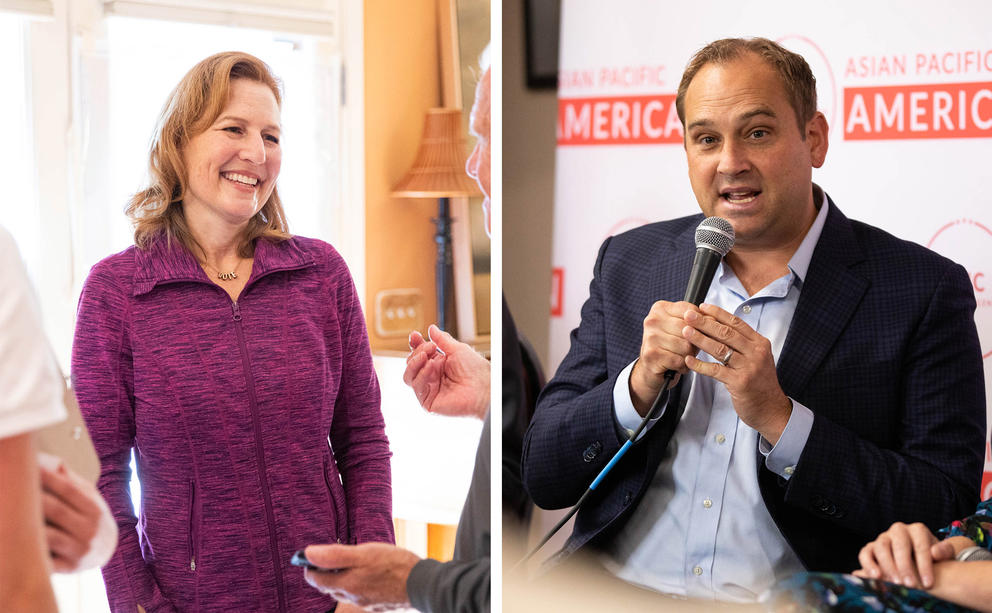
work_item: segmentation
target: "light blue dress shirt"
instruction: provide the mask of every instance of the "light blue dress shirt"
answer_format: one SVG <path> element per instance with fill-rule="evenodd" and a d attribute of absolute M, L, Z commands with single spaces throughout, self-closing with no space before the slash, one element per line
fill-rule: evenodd
<path fill-rule="evenodd" d="M 755 601 L 778 580 L 805 569 L 784 538 L 764 506 L 757 479 L 757 448 L 762 454 L 766 467 L 787 480 L 792 476 L 813 424 L 812 411 L 793 400 L 793 411 L 783 434 L 774 446 L 738 418 L 725 385 L 711 378 L 690 373 L 686 408 L 664 458 L 637 509 L 601 558 L 607 569 L 628 582 L 676 596 L 743 602 Z M 789 272 L 750 297 L 730 267 L 721 262 L 704 301 L 738 316 L 770 342 L 776 362 L 781 353 L 811 259 L 827 215 L 826 198 L 817 190 L 821 203 L 817 217 L 788 264 Z M 633 362 L 619 374 L 614 390 L 615 418 L 622 429 L 632 432 L 642 419 L 633 406 L 628 388 Z M 704 353 L 699 353 L 700 360 L 717 361 Z"/>

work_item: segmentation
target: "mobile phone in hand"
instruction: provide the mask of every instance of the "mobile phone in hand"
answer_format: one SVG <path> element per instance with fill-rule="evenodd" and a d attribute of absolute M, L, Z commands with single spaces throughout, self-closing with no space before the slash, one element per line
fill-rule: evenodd
<path fill-rule="evenodd" d="M 339 572 L 344 569 L 334 568 L 325 568 L 317 566 L 312 563 L 307 559 L 303 550 L 297 550 L 289 560 L 292 565 L 301 567 L 320 572 Z"/>

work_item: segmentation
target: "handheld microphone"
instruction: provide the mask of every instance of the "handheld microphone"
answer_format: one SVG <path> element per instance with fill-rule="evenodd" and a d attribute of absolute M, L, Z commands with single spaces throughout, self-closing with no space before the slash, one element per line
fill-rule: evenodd
<path fill-rule="evenodd" d="M 704 219 L 697 228 L 694 235 L 696 251 L 683 300 L 697 306 L 704 300 L 720 261 L 733 247 L 735 240 L 735 232 L 731 224 L 723 218 L 712 216 Z M 673 370 L 665 370 L 664 382 L 648 414 L 651 418 L 662 405 L 670 384 L 677 372 Z"/>
<path fill-rule="evenodd" d="M 733 247 L 735 240 L 735 232 L 731 224 L 725 219 L 716 216 L 704 219 L 696 229 L 695 236 L 696 251 L 685 294 L 684 300 L 698 306 L 705 298 L 719 262 Z M 579 509 L 623 456 L 632 446 L 645 426 L 665 404 L 669 385 L 677 373 L 673 370 L 666 370 L 664 374 L 664 382 L 651 407 L 636 430 L 629 434 L 628 439 L 600 472 L 574 506 L 510 572 L 515 571 L 543 547 L 551 538 Z M 672 424 L 676 424 L 680 418 L 680 413 L 672 420 Z"/>
<path fill-rule="evenodd" d="M 695 232 L 696 252 L 685 294 L 684 300 L 698 306 L 706 296 L 713 277 L 720 261 L 733 247 L 735 240 L 735 233 L 731 224 L 725 219 L 716 216 L 704 219 L 697 228 Z"/>
<path fill-rule="evenodd" d="M 683 300 L 697 306 L 704 300 L 720 261 L 733 247 L 735 240 L 735 232 L 731 224 L 723 218 L 712 216 L 704 219 L 697 228 L 694 235 L 696 251 Z M 648 413 L 648 417 L 654 416 L 658 409 L 662 407 L 670 384 L 677 374 L 675 370 L 666 370 L 662 386 Z"/>

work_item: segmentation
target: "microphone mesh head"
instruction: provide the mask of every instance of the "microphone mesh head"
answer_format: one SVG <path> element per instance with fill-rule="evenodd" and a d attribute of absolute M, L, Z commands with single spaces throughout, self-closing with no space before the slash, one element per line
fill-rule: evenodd
<path fill-rule="evenodd" d="M 717 252 L 723 257 L 732 249 L 735 241 L 735 233 L 731 224 L 726 220 L 716 216 L 704 219 L 695 231 L 695 238 L 696 248 L 705 247 Z"/>

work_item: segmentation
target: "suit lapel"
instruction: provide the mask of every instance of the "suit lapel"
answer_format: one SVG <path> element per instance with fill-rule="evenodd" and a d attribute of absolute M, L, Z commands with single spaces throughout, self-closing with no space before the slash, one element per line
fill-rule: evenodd
<path fill-rule="evenodd" d="M 780 385 L 787 395 L 795 396 L 800 394 L 825 357 L 834 345 L 868 289 L 868 282 L 851 268 L 865 257 L 850 222 L 830 200 L 827 218 L 813 255 L 792 322 L 778 362 L 777 369 Z"/>
<path fill-rule="evenodd" d="M 693 217 L 693 222 L 687 230 L 667 241 L 667 245 L 661 246 L 657 252 L 656 262 L 652 264 L 654 271 L 649 277 L 647 292 L 650 301 L 648 306 L 659 300 L 677 301 L 682 300 L 689 278 L 693 261 L 695 256 L 695 231 L 698 224 L 705 218 L 701 215 Z M 648 315 L 646 310 L 641 317 Z"/>

